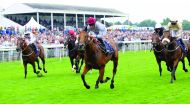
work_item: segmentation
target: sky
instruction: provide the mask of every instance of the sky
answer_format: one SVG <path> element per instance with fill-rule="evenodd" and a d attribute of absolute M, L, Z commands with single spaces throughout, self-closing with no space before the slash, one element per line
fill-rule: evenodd
<path fill-rule="evenodd" d="M 84 6 L 100 7 L 105 8 L 113 8 L 125 13 L 129 15 L 129 20 L 133 22 L 133 23 L 142 21 L 146 19 L 150 19 L 154 20 L 158 23 L 162 22 L 164 18 L 175 18 L 181 21 L 185 19 L 190 21 L 190 1 L 186 0 L 2 0 L 4 1 L 0 3 L 0 7 L 5 9 L 10 6 L 16 3 L 42 3 L 61 4 L 69 5 Z M 120 20 L 124 20 L 128 18 L 123 18 Z"/>

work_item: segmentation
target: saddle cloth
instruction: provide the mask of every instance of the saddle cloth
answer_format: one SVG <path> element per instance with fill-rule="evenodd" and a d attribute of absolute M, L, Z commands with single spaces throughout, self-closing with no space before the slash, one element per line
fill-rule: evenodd
<path fill-rule="evenodd" d="M 105 41 L 103 41 L 106 49 L 109 53 L 113 53 L 114 51 L 114 50 L 110 43 L 104 40 Z"/>

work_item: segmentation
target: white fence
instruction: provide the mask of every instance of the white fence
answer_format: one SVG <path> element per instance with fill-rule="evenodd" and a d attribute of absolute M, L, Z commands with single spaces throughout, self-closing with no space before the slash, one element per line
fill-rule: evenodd
<path fill-rule="evenodd" d="M 151 40 L 146 40 L 142 41 L 118 41 L 118 46 L 119 50 L 123 52 L 128 51 L 133 51 L 146 50 L 150 50 L 152 46 L 151 44 Z"/>
<path fill-rule="evenodd" d="M 59 57 L 60 59 L 65 56 L 67 55 L 67 54 L 66 50 L 63 44 L 58 44 L 60 45 L 41 45 L 44 47 L 45 53 L 46 58 L 55 57 Z M 16 50 L 16 46 L 11 46 L 13 47 L 0 47 L 0 62 L 5 61 L 20 60 L 19 54 Z"/>
<path fill-rule="evenodd" d="M 142 41 L 117 41 L 119 50 L 123 52 L 128 51 L 133 51 L 146 50 L 150 50 L 152 46 L 151 44 L 151 40 L 146 40 Z M 60 45 L 43 45 L 43 46 L 45 50 L 46 59 L 47 58 L 54 57 L 59 57 L 61 59 L 63 57 L 68 55 L 67 49 L 65 48 L 63 44 L 58 44 Z M 14 46 L 12 47 L 0 47 L 0 62 L 5 61 L 20 60 L 20 58 L 18 58 L 18 52 L 16 52 L 16 47 Z M 186 43 L 189 40 L 185 40 Z"/>

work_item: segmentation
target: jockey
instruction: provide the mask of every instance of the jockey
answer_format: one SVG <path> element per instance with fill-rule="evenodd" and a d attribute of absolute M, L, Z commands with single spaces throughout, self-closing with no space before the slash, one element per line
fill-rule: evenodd
<path fill-rule="evenodd" d="M 33 48 L 34 46 L 34 50 L 37 55 L 38 53 L 37 41 L 35 40 L 37 40 L 33 33 L 27 31 L 27 32 L 24 33 L 24 37 L 28 39 L 29 40 L 29 44 L 32 45 Z"/>
<path fill-rule="evenodd" d="M 74 30 L 69 30 L 68 34 L 69 32 L 69 37 L 70 39 L 75 41 L 75 44 L 79 43 L 77 42 L 79 41 L 75 39 L 77 39 L 76 34 Z"/>
<path fill-rule="evenodd" d="M 160 23 L 158 23 L 155 25 L 155 29 L 154 29 L 156 34 L 159 34 L 160 37 L 162 37 L 164 29 L 164 27 L 162 27 Z"/>
<path fill-rule="evenodd" d="M 107 51 L 104 43 L 102 39 L 102 37 L 106 36 L 107 32 L 107 30 L 104 24 L 100 23 L 101 22 L 96 21 L 96 19 L 92 17 L 89 17 L 87 20 L 88 25 L 87 28 L 87 32 L 92 35 L 96 37 L 100 42 L 102 46 L 105 53 L 106 54 L 108 54 L 108 51 Z"/>
<path fill-rule="evenodd" d="M 69 37 L 73 39 L 77 38 L 76 37 L 75 35 L 75 31 L 73 30 L 69 30 Z"/>
<path fill-rule="evenodd" d="M 175 19 L 170 19 L 170 23 L 169 21 L 167 28 L 169 31 L 170 29 L 172 33 L 172 37 L 176 38 L 177 40 L 178 41 L 179 41 L 182 47 L 183 52 L 187 52 L 187 48 L 186 48 L 184 43 L 181 37 L 182 33 L 182 24 L 177 21 L 179 20 Z"/>

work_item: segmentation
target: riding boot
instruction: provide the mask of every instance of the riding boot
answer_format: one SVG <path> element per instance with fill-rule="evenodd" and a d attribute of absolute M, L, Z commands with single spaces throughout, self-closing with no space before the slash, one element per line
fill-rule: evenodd
<path fill-rule="evenodd" d="M 108 54 L 107 50 L 103 41 L 102 38 L 98 38 L 99 42 L 100 40 L 101 46 L 103 50 L 106 55 Z"/>
<path fill-rule="evenodd" d="M 34 48 L 34 50 L 37 55 L 38 55 L 38 49 L 36 44 L 34 43 L 33 42 Z"/>
<path fill-rule="evenodd" d="M 177 39 L 180 41 L 182 48 L 185 54 L 186 52 L 187 54 L 187 48 L 186 48 L 184 43 L 182 39 L 180 38 L 181 39 Z"/>

